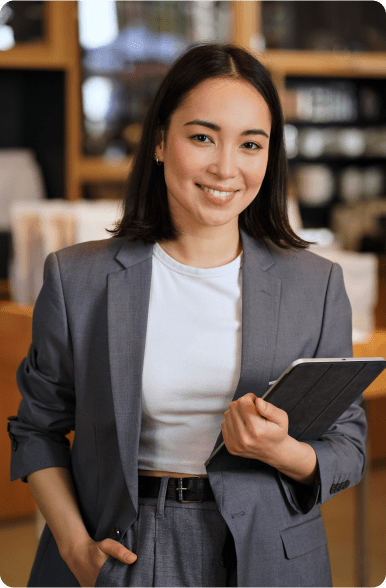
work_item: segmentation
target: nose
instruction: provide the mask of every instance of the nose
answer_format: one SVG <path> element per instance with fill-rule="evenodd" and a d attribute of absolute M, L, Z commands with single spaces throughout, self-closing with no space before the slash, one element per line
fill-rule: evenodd
<path fill-rule="evenodd" d="M 208 172 L 216 176 L 221 179 L 233 178 L 237 176 L 239 172 L 237 157 L 237 154 L 233 150 L 231 146 L 225 146 L 221 147 L 218 147 L 215 151 L 208 167 Z"/>

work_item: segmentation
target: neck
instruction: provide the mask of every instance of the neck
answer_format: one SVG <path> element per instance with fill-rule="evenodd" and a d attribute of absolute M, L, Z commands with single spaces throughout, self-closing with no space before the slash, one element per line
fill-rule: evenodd
<path fill-rule="evenodd" d="M 221 231 L 214 234 L 203 234 L 199 235 L 195 234 L 183 233 L 176 241 L 163 241 L 159 243 L 163 250 L 174 259 L 180 263 L 194 267 L 201 268 L 205 268 L 218 267 L 230 263 L 238 257 L 242 251 L 242 243 L 238 228 L 236 232 L 230 233 L 228 229 L 222 233 Z"/>

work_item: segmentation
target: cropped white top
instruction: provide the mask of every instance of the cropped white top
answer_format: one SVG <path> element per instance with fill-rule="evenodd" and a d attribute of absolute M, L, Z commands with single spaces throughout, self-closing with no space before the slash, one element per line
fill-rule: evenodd
<path fill-rule="evenodd" d="M 142 423 L 139 448 L 139 469 L 156 470 L 197 474 L 206 474 L 205 463 L 210 454 L 221 431 L 221 423 L 236 390 L 240 375 L 241 353 L 241 255 L 232 262 L 220 267 L 202 269 L 181 264 L 172 258 L 156 243 L 154 247 L 148 319 L 142 382 Z"/>

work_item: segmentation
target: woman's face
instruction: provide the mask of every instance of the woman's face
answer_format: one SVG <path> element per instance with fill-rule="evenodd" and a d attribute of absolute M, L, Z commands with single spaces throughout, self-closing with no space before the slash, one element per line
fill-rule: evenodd
<path fill-rule="evenodd" d="M 228 225 L 237 226 L 239 214 L 253 201 L 260 189 L 267 168 L 271 119 L 268 106 L 258 91 L 246 81 L 221 78 L 212 78 L 203 82 L 191 91 L 177 110 L 172 115 L 166 141 L 162 140 L 156 149 L 159 160 L 164 162 L 164 169 L 169 205 L 172 217 L 178 229 L 192 231 L 206 227 L 216 227 Z"/>

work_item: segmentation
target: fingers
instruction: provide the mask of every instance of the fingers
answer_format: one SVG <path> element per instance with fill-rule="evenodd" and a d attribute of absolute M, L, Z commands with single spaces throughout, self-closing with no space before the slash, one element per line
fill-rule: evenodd
<path fill-rule="evenodd" d="M 137 555 L 132 552 L 126 548 L 122 544 L 112 539 L 108 538 L 97 543 L 100 550 L 106 554 L 115 558 L 123 563 L 130 564 L 134 563 L 137 559 Z"/>
<path fill-rule="evenodd" d="M 242 425 L 250 430 L 255 430 L 259 420 L 255 417 L 260 417 L 277 425 L 281 428 L 288 430 L 288 416 L 286 412 L 276 407 L 272 404 L 267 402 L 251 393 L 249 393 L 232 402 L 229 406 L 229 410 L 225 414 L 225 419 L 227 423 L 232 423 L 232 428 L 237 429 Z M 227 420 L 228 413 L 228 422 Z"/>
<path fill-rule="evenodd" d="M 283 410 L 276 407 L 272 404 L 267 402 L 261 398 L 256 398 L 255 403 L 256 408 L 260 415 L 270 421 L 276 424 L 282 428 L 288 428 L 288 417 L 287 413 Z"/>
<path fill-rule="evenodd" d="M 248 429 L 256 423 L 256 419 L 260 416 L 256 408 L 255 401 L 257 397 L 253 394 L 248 394 L 229 404 L 229 410 L 225 414 L 229 413 L 229 419 L 232 423 L 234 428 L 246 427 Z"/>
<path fill-rule="evenodd" d="M 248 394 L 239 399 L 230 403 L 229 408 L 224 414 L 225 419 L 222 426 L 224 440 L 229 452 L 240 450 L 242 445 L 247 441 L 250 433 L 253 433 L 254 426 L 256 423 L 256 418 L 259 418 L 254 402 L 256 396 L 252 394 Z"/>
<path fill-rule="evenodd" d="M 257 414 L 253 399 L 256 398 L 253 394 L 249 394 L 242 398 L 229 404 L 229 409 L 224 414 L 225 419 L 221 425 L 222 431 L 225 444 L 228 450 L 231 454 L 236 455 L 243 451 L 244 447 L 248 445 L 251 439 L 251 433 L 253 433 L 253 427 L 251 419 L 256 418 Z"/>

